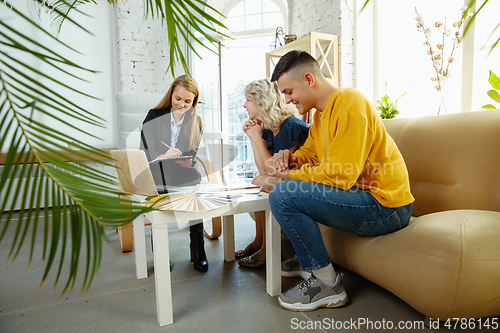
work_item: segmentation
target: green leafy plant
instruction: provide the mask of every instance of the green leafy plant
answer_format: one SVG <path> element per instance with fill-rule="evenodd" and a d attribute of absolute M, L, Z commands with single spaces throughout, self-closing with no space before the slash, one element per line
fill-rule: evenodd
<path fill-rule="evenodd" d="M 377 101 L 378 105 L 377 104 L 376 109 L 380 111 L 380 117 L 383 119 L 391 119 L 396 117 L 400 112 L 397 108 L 397 103 L 401 97 L 402 97 L 407 93 L 403 93 L 395 102 L 389 102 L 389 97 L 387 94 Z"/>
<path fill-rule="evenodd" d="M 498 103 L 500 103 L 500 78 L 498 77 L 490 70 L 490 74 L 488 82 L 490 83 L 493 88 L 487 92 L 488 96 L 494 101 Z M 496 109 L 500 107 L 497 107 L 492 104 L 487 104 L 482 107 L 484 109 Z"/>
<path fill-rule="evenodd" d="M 3 169 L 0 175 L 0 188 L 8 194 L 0 198 L 2 224 L 0 228 L 0 242 L 4 240 L 9 228 L 14 227 L 13 238 L 9 256 L 14 261 L 25 241 L 29 241 L 31 248 L 29 260 L 34 256 L 35 241 L 38 229 L 43 228 L 43 249 L 39 256 L 46 261 L 46 268 L 42 278 L 42 284 L 57 261 L 57 274 L 54 286 L 58 283 L 64 265 L 69 263 L 68 277 L 62 293 L 73 288 L 77 277 L 80 254 L 84 253 L 86 263 L 82 292 L 87 291 L 99 267 L 102 253 L 102 241 L 106 240 L 105 231 L 130 222 L 139 215 L 151 210 L 120 198 L 116 178 L 78 160 L 82 157 L 100 165 L 111 166 L 105 159 L 110 157 L 103 151 L 93 147 L 59 130 L 62 126 L 70 126 L 73 131 L 96 137 L 82 129 L 84 124 L 91 124 L 95 129 L 105 128 L 104 119 L 81 107 L 65 96 L 75 93 L 84 98 L 96 99 L 86 93 L 64 83 L 64 77 L 81 77 L 92 71 L 73 62 L 70 57 L 79 55 L 78 51 L 63 43 L 38 23 L 16 9 L 16 3 L 3 0 L 2 10 L 9 10 L 27 26 L 53 40 L 63 48 L 69 56 L 64 57 L 17 29 L 9 19 L 0 19 L 0 148 L 3 153 Z M 187 75 L 188 68 L 179 43 L 179 37 L 185 38 L 189 48 L 195 51 L 189 37 L 218 54 L 219 41 L 211 36 L 226 27 L 203 9 L 212 9 L 215 15 L 222 15 L 203 1 L 197 0 L 143 0 L 147 17 L 158 18 L 166 23 L 166 32 L 169 41 L 170 61 L 168 68 L 174 75 L 175 60 L 180 61 Z M 58 29 L 67 20 L 84 31 L 88 31 L 72 19 L 68 14 L 82 4 L 97 3 L 93 0 L 66 1 L 26 0 L 28 4 L 51 13 L 55 25 Z M 51 127 L 36 120 L 38 115 L 51 119 Z M 67 144 L 77 145 L 81 150 L 71 150 Z M 117 0 L 107 0 L 111 4 L 115 4 Z M 13 214 L 15 207 L 20 207 L 17 213 Z M 52 208 L 47 207 L 50 197 Z M 63 80 L 54 79 L 63 75 Z"/>

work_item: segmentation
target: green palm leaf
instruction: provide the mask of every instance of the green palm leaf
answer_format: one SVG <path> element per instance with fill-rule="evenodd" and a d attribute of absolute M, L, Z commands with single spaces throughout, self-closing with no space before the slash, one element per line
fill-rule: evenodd
<path fill-rule="evenodd" d="M 180 61 L 185 73 L 189 74 L 188 66 L 181 47 L 179 43 L 179 33 L 189 45 L 187 46 L 199 56 L 194 47 L 190 41 L 190 37 L 209 50 L 218 54 L 219 47 L 221 43 L 215 36 L 220 36 L 232 38 L 219 30 L 228 30 L 219 20 L 205 12 L 204 8 L 208 8 L 217 14 L 223 16 L 220 12 L 205 2 L 200 0 L 145 0 L 145 14 L 147 18 L 150 15 L 154 20 L 155 16 L 167 24 L 167 34 L 169 42 L 170 62 L 167 71 L 170 70 L 174 77 L 174 68 L 176 60 Z M 201 43 L 200 39 L 205 39 L 208 43 Z M 201 38 L 197 37 L 195 32 L 201 34 Z M 188 29 L 190 24 L 193 29 Z"/>
<path fill-rule="evenodd" d="M 103 119 L 75 104 L 65 96 L 71 92 L 90 98 L 94 98 L 54 79 L 56 71 L 68 76 L 78 77 L 78 72 L 89 71 L 54 52 L 19 31 L 6 20 L 0 20 L 0 148 L 5 154 L 4 166 L 0 177 L 0 187 L 7 195 L 0 199 L 0 216 L 4 220 L 0 232 L 0 242 L 5 236 L 8 229 L 13 228 L 13 241 L 8 256 L 15 259 L 25 241 L 31 238 L 30 263 L 34 254 L 36 229 L 43 228 L 43 249 L 39 256 L 46 261 L 46 267 L 42 280 L 43 284 L 52 268 L 57 270 L 55 284 L 59 283 L 65 265 L 69 265 L 69 272 L 63 291 L 74 288 L 82 247 L 86 248 L 86 266 L 82 291 L 86 291 L 99 267 L 103 242 L 106 229 L 130 222 L 138 215 L 151 209 L 128 204 L 130 201 L 120 199 L 115 179 L 109 175 L 78 161 L 77 157 L 90 156 L 91 161 L 108 166 L 113 166 L 102 159 L 107 157 L 106 152 L 95 148 L 57 129 L 68 125 L 72 130 L 89 136 L 93 135 L 81 129 L 83 122 L 104 129 Z M 51 37 L 61 46 L 71 51 L 71 48 L 56 39 L 29 18 L 12 6 L 12 13 L 35 29 Z M 44 63 L 50 69 L 43 72 L 29 65 L 27 57 Z M 68 18 L 67 13 L 80 1 L 66 7 L 61 2 L 57 2 L 57 10 L 65 15 L 61 22 Z M 43 115 L 51 118 L 51 127 L 36 120 L 36 115 Z M 73 142 L 81 146 L 81 151 L 70 150 L 67 145 Z M 16 207 L 21 207 L 16 218 L 13 213 Z M 50 85 L 44 84 L 43 80 L 50 81 Z M 69 117 L 70 121 L 61 120 Z"/>
<path fill-rule="evenodd" d="M 3 220 L 0 230 L 0 243 L 10 228 L 14 228 L 9 258 L 15 259 L 26 240 L 30 239 L 30 263 L 35 255 L 35 238 L 38 228 L 43 228 L 43 246 L 40 257 L 47 262 L 42 284 L 55 264 L 59 260 L 55 281 L 57 285 L 69 256 L 69 272 L 63 292 L 74 287 L 78 270 L 78 264 L 84 248 L 85 267 L 82 292 L 88 289 L 100 265 L 102 246 L 106 229 L 127 223 L 151 209 L 129 204 L 133 201 L 119 199 L 120 192 L 116 190 L 116 179 L 69 156 L 83 157 L 96 163 L 109 166 L 102 158 L 110 158 L 106 153 L 57 129 L 65 126 L 91 137 L 95 136 L 81 129 L 83 123 L 105 129 L 103 119 L 76 104 L 66 97 L 69 92 L 88 98 L 94 98 L 54 78 L 56 73 L 81 80 L 81 73 L 94 71 L 82 67 L 19 31 L 6 20 L 0 19 L 0 150 L 4 152 L 3 169 L 0 175 L 0 189 L 11 195 L 0 198 L 0 216 Z M 179 43 L 179 36 L 184 38 L 189 48 L 196 53 L 191 39 L 218 54 L 220 43 L 216 36 L 229 37 L 218 30 L 226 29 L 224 25 L 204 10 L 208 9 L 221 16 L 217 10 L 200 0 L 145 0 L 145 15 L 166 22 L 170 48 L 170 62 L 168 68 L 174 75 L 175 60 L 180 60 L 185 72 L 189 74 L 186 61 Z M 73 11 L 86 15 L 77 7 L 95 0 L 58 0 L 48 3 L 44 0 L 32 0 L 39 10 L 51 11 L 53 26 L 58 34 L 64 22 L 69 22 L 84 31 L 91 33 L 68 15 Z M 4 0 L 4 5 L 31 27 L 75 54 L 79 52 L 64 44 L 28 17 L 16 10 L 15 5 Z M 51 127 L 36 120 L 38 114 L 52 120 Z M 49 68 L 42 71 L 31 65 L 34 59 Z M 68 148 L 68 143 L 77 144 L 81 150 L 75 151 Z M 17 218 L 13 219 L 15 207 L 20 207 Z M 107 0 L 111 4 L 116 4 L 116 0 Z M 51 84 L 43 84 L 43 80 Z"/>
<path fill-rule="evenodd" d="M 360 12 L 363 11 L 368 4 L 370 0 L 366 0 L 361 9 Z"/>
<path fill-rule="evenodd" d="M 57 0 L 47 5 L 47 10 L 51 12 L 51 15 L 53 18 L 51 26 L 52 25 L 58 33 L 60 32 L 63 24 L 66 20 L 70 21 L 86 32 L 91 33 L 72 19 L 68 16 L 70 12 L 75 11 L 86 16 L 88 15 L 77 8 L 80 5 L 88 3 L 90 1 L 80 0 L 67 1 L 65 0 Z M 42 2 L 39 0 L 37 0 L 37 2 Z"/>

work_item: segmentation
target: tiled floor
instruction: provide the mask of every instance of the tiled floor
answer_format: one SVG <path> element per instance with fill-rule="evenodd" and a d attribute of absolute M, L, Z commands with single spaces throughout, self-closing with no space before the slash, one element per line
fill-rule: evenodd
<path fill-rule="evenodd" d="M 333 322 L 368 320 L 375 322 L 423 321 L 424 317 L 395 296 L 363 278 L 340 267 L 335 268 L 345 273 L 344 283 L 350 298 L 348 305 L 337 309 L 321 309 L 316 311 L 301 313 L 284 310 L 279 305 L 276 297 L 269 297 L 265 291 L 265 268 L 251 269 L 240 268 L 237 262 L 223 262 L 223 240 L 206 240 L 206 249 L 210 264 L 209 271 L 204 274 L 194 271 L 189 260 L 189 239 L 188 230 L 174 227 L 170 234 L 171 254 L 173 265 L 172 277 L 174 316 L 174 325 L 159 327 L 156 318 L 156 313 L 152 254 L 149 253 L 149 278 L 140 280 L 135 279 L 134 253 L 121 253 L 117 233 L 113 231 L 107 232 L 111 243 L 104 243 L 102 263 L 89 291 L 84 295 L 80 295 L 81 280 L 77 281 L 74 291 L 60 296 L 61 287 L 66 283 L 64 274 L 54 290 L 55 272 L 51 273 L 44 286 L 39 286 L 46 265 L 40 259 L 42 232 L 38 231 L 35 255 L 31 266 L 27 267 L 29 252 L 29 244 L 22 249 L 18 257 L 13 263 L 6 258 L 9 251 L 14 231 L 12 225 L 0 245 L 0 278 L 0 332 L 156 332 L 270 332 L 282 332 L 295 331 L 299 328 L 310 328 L 316 321 L 317 327 L 306 331 L 321 332 L 346 331 L 327 327 Z M 243 247 L 252 240 L 254 233 L 254 223 L 246 213 L 235 217 L 236 248 Z M 283 279 L 283 289 L 292 288 L 301 279 Z M 364 325 L 351 330 L 361 332 L 375 331 Z M 85 268 L 83 259 L 80 264 L 80 271 Z M 417 331 L 427 332 L 432 330 L 425 328 Z M 290 253 L 285 243 L 284 253 Z M 4 224 L 3 220 L 0 224 L 0 231 Z M 441 328 L 448 332 L 454 331 Z"/>

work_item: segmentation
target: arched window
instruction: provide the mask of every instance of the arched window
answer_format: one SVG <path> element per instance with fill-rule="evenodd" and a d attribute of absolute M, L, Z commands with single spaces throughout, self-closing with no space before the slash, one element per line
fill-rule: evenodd
<path fill-rule="evenodd" d="M 284 17 L 287 13 L 282 11 L 284 10 L 282 3 L 269 0 L 241 0 L 235 4 L 229 12 L 225 24 L 231 32 L 238 32 L 270 29 L 274 30 L 278 27 L 284 27 L 285 24 Z M 281 9 L 278 4 L 281 4 Z"/>
<path fill-rule="evenodd" d="M 222 131 L 227 138 L 226 143 L 230 145 L 229 160 L 233 161 L 228 167 L 229 174 L 225 175 L 226 180 L 239 182 L 243 181 L 250 182 L 258 173 L 254 160 L 250 141 L 242 130 L 242 126 L 249 116 L 243 106 L 245 99 L 242 93 L 243 88 L 253 80 L 265 78 L 265 53 L 270 51 L 275 38 L 276 28 L 281 27 L 287 32 L 287 4 L 285 0 L 233 0 L 221 11 L 227 19 L 223 22 L 228 28 L 233 39 L 224 39 L 220 58 L 202 48 L 198 49 L 203 58 L 194 57 L 192 62 L 193 74 L 201 88 L 200 99 L 203 102 L 196 112 L 203 118 L 204 132 L 217 131 Z"/>

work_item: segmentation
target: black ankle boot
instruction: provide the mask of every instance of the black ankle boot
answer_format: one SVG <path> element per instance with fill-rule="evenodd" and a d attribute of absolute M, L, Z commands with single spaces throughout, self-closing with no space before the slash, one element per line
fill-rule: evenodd
<path fill-rule="evenodd" d="M 190 226 L 190 238 L 191 242 L 190 244 L 191 256 L 191 260 L 193 263 L 195 270 L 199 272 L 207 272 L 208 268 L 208 263 L 206 255 L 204 248 L 204 244 L 203 223 L 199 223 L 193 226 Z"/>

